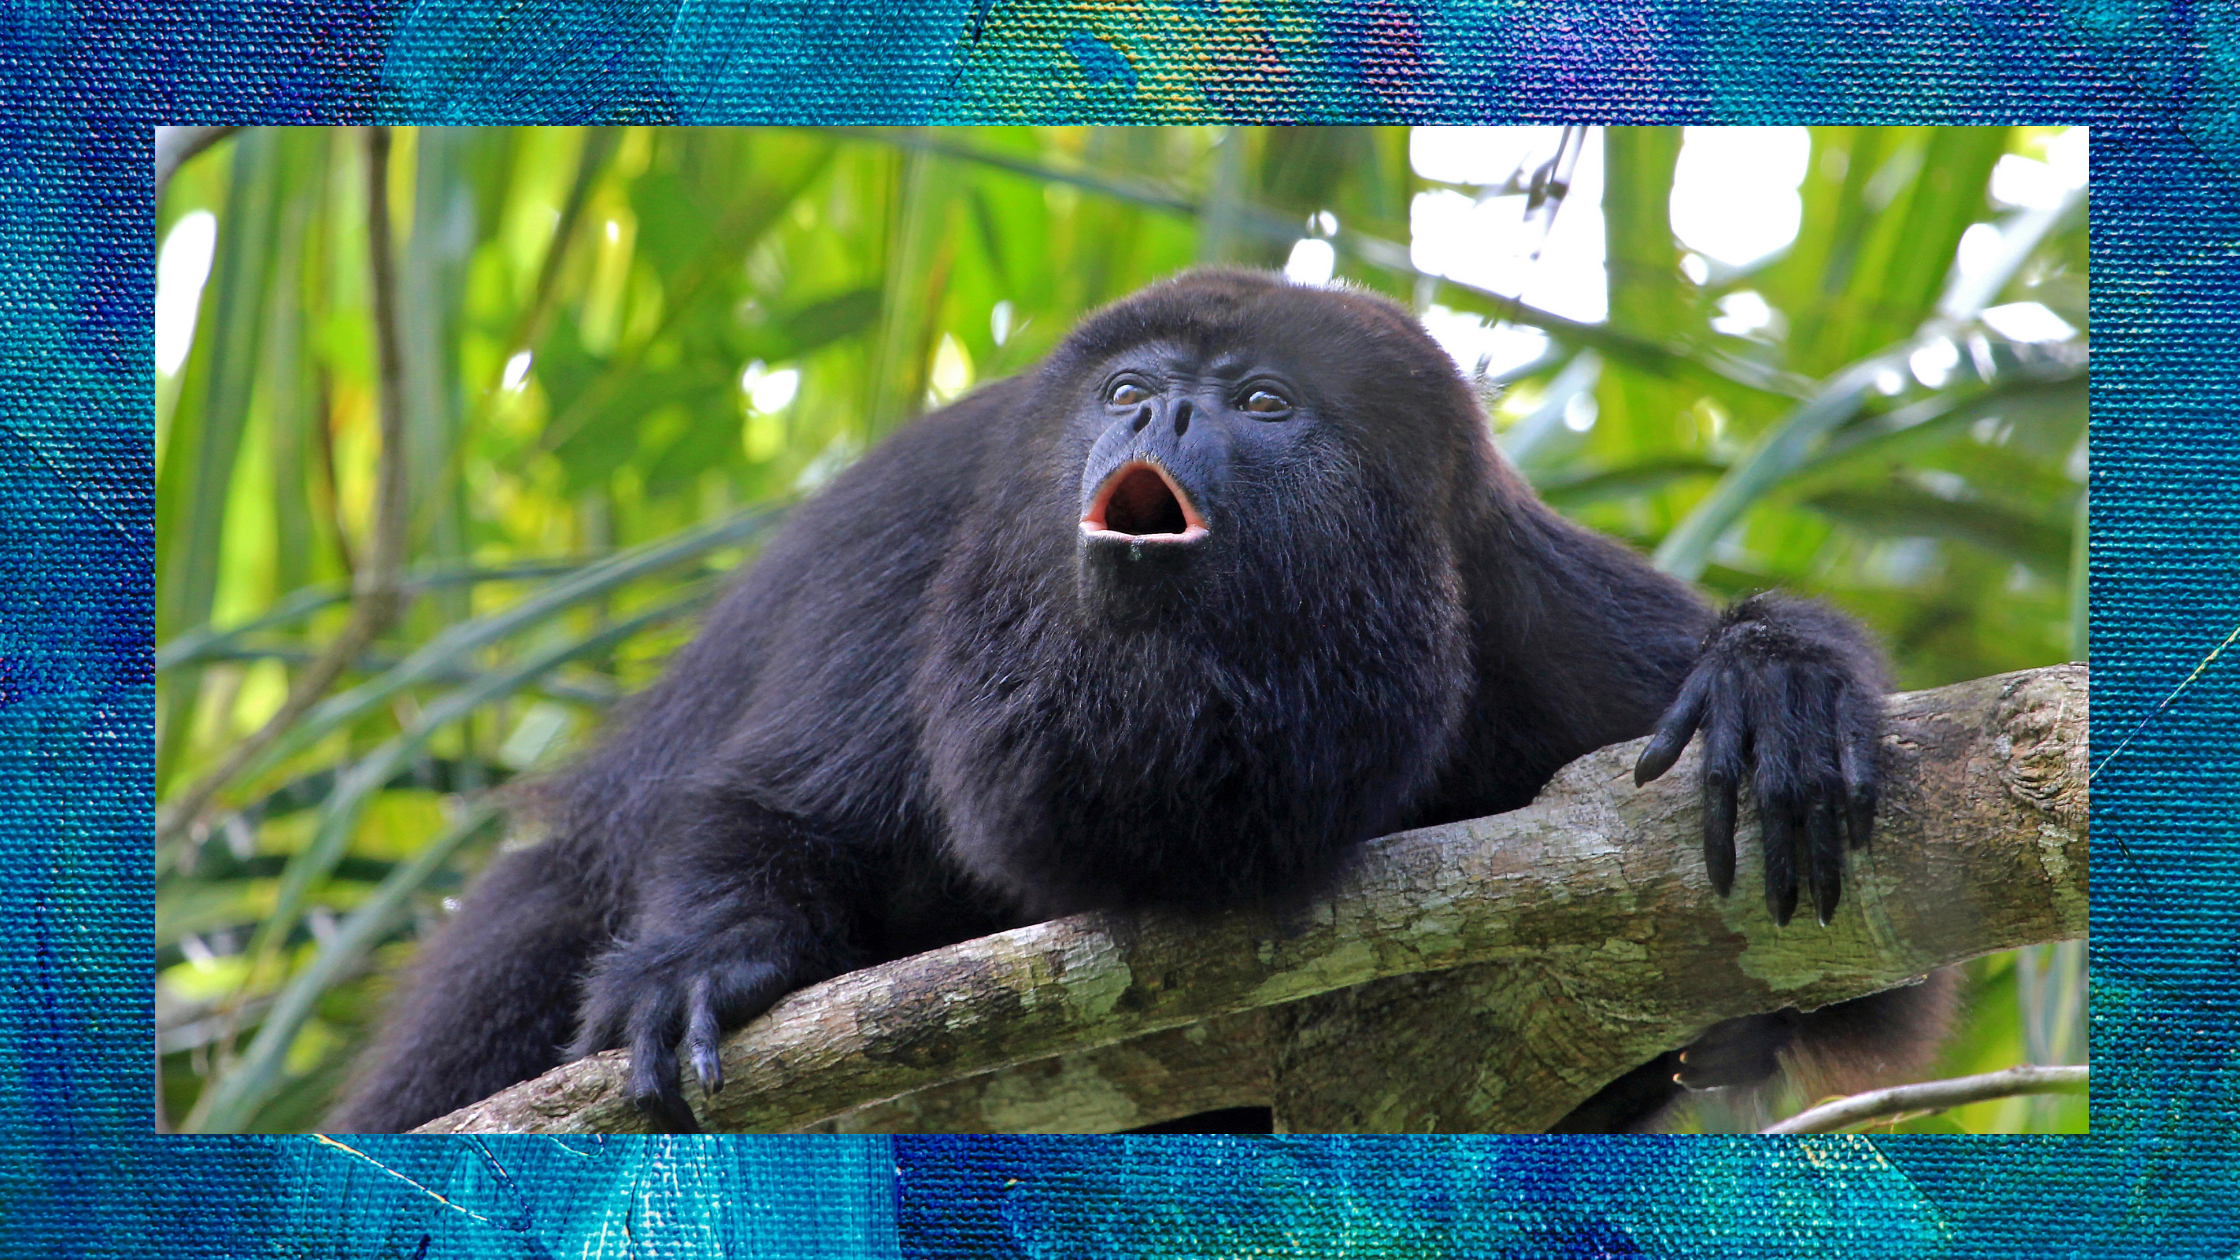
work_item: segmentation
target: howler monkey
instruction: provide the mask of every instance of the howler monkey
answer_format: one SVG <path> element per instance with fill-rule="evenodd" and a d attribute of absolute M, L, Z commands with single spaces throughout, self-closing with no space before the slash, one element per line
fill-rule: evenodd
<path fill-rule="evenodd" d="M 1445 353 L 1400 307 L 1361 291 L 1297 286 L 1271 274 L 1187 273 L 1092 314 L 1043 363 L 904 427 L 799 509 L 655 685 L 626 708 L 591 753 L 541 786 L 550 839 L 499 858 L 420 957 L 334 1128 L 408 1128 L 585 1053 L 627 1047 L 629 1092 L 661 1124 L 690 1129 L 678 1061 L 718 1085 L 717 1038 L 792 990 L 842 971 L 1021 923 L 1101 906 L 1226 906 L 1315 889 L 1360 842 L 1394 830 L 1519 808 L 1565 763 L 1593 749 L 1655 731 L 1637 776 L 1657 777 L 1691 737 L 1704 743 L 1705 857 L 1721 893 L 1734 879 L 1737 794 L 1757 800 L 1770 912 L 1785 922 L 1803 900 L 1824 920 L 1837 908 L 1846 845 L 1863 841 L 1873 820 L 1882 666 L 1856 626 L 1817 605 L 1758 596 L 1718 616 L 1682 583 L 1544 507 L 1496 454 L 1474 396 Z M 1568 1128 L 1634 1126 L 1672 1099 L 1676 1068 L 1700 1086 L 1762 1080 L 1781 1048 L 1820 1029 L 1871 1057 L 1901 1043 L 1923 997 L 1903 990 L 1820 1012 L 1756 1017 L 1715 1028 L 1684 1067 L 1671 1055 L 1619 1081 L 1569 1119 Z"/>

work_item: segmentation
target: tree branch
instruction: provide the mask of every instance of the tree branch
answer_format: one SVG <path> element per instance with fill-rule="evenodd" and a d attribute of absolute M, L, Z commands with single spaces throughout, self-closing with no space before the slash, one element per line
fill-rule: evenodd
<path fill-rule="evenodd" d="M 1542 1130 L 1606 1081 L 1722 1019 L 1789 1006 L 1811 1008 L 1888 988 L 1976 955 L 2085 934 L 2087 671 L 2073 664 L 1892 697 L 1882 765 L 1886 786 L 1875 844 L 1851 855 L 1846 898 L 1832 926 L 1771 924 L 1753 861 L 1744 862 L 1732 897 L 1713 894 L 1702 866 L 1694 753 L 1646 789 L 1630 783 L 1639 741 L 1582 757 L 1523 811 L 1392 835 L 1367 847 L 1352 873 L 1328 897 L 1297 910 L 1240 912 L 1197 920 L 1170 914 L 1090 914 L 1022 928 L 841 976 L 792 995 L 724 1043 L 725 1090 L 713 1100 L 689 1093 L 709 1128 L 756 1132 L 893 1128 L 1112 1130 L 1189 1114 L 1211 1099 L 1280 1101 L 1269 1073 L 1285 1052 L 1283 1021 L 1234 1017 L 1399 976 L 1429 990 L 1458 975 L 1488 1012 L 1482 1051 L 1471 1064 L 1412 1063 L 1410 1071 L 1468 1075 L 1467 1107 L 1437 1121 L 1440 1129 Z M 623 1055 L 615 1051 L 564 1066 L 424 1126 L 423 1131 L 644 1131 L 622 1094 Z M 1361 1080 L 1363 1127 L 1406 1126 L 1375 1106 L 1380 1081 Z M 1161 1080 L 1194 1081 L 1167 1099 Z"/>
<path fill-rule="evenodd" d="M 2089 1065 L 2022 1065 L 1984 1074 L 1897 1086 L 1858 1094 L 1816 1106 L 1762 1130 L 1765 1134 L 1792 1134 L 1833 1132 L 1866 1121 L 1915 1113 L 1932 1113 L 1969 1103 L 2027 1094 L 2083 1091 L 2089 1083 Z"/>

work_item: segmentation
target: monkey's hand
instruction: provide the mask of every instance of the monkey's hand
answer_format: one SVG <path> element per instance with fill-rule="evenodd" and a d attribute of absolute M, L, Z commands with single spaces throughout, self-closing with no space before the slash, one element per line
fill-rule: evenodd
<path fill-rule="evenodd" d="M 1691 737 L 1701 730 L 1705 859 L 1713 885 L 1724 896 L 1733 884 L 1738 791 L 1747 782 L 1760 814 L 1767 905 L 1777 923 L 1787 924 L 1796 909 L 1801 878 L 1821 924 L 1829 922 L 1840 896 L 1845 848 L 1867 844 L 1876 808 L 1884 678 L 1879 658 L 1856 624 L 1818 605 L 1759 595 L 1733 606 L 1707 636 L 1680 693 L 1656 726 L 1635 770 L 1636 783 L 1646 783 L 1670 769 Z"/>
<path fill-rule="evenodd" d="M 681 1092 L 679 1057 L 680 1047 L 708 1094 L 722 1089 L 723 1077 L 718 1051 L 721 1034 L 756 1017 L 791 990 L 822 976 L 812 966 L 802 930 L 783 916 L 740 915 L 721 925 L 692 924 L 703 931 L 671 929 L 619 944 L 597 962 L 587 977 L 579 1036 L 571 1052 L 576 1058 L 620 1045 L 630 1052 L 626 1091 L 631 1101 L 664 1131 L 690 1133 L 701 1131 Z"/>

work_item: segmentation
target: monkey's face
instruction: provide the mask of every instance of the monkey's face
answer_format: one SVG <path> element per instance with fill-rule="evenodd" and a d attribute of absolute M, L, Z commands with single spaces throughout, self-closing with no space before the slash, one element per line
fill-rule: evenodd
<path fill-rule="evenodd" d="M 1437 600 L 1452 583 L 1450 532 L 1461 518 L 1451 505 L 1487 478 L 1491 451 L 1482 416 L 1448 356 L 1405 311 L 1367 293 L 1294 285 L 1266 274 L 1208 271 L 1161 284 L 1090 316 L 1047 360 L 1016 411 L 1012 439 L 1025 453 L 1001 502 L 1033 507 L 1015 536 L 1022 546 L 1071 550 L 1080 628 L 1090 634 L 1174 631 L 1234 638 L 1246 625 L 1296 618 L 1360 617 L 1365 600 Z"/>
<path fill-rule="evenodd" d="M 1080 402 L 1075 433 L 1089 442 L 1080 480 L 1080 541 L 1085 591 L 1113 612 L 1140 611 L 1233 568 L 1253 540 L 1296 529 L 1293 506 L 1282 489 L 1312 462 L 1318 417 L 1313 397 L 1293 368 L 1262 350 L 1209 350 L 1158 341 L 1129 349 L 1105 361 Z"/>

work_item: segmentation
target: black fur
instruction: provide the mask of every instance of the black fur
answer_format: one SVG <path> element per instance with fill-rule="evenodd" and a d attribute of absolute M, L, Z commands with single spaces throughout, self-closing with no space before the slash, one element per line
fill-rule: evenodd
<path fill-rule="evenodd" d="M 1518 808 L 1567 760 L 1657 729 L 1640 775 L 1660 774 L 1699 729 L 1708 749 L 1706 853 L 1722 891 L 1732 881 L 1734 794 L 1746 784 L 1766 817 L 1769 900 L 1785 920 L 1802 886 L 1825 920 L 1839 893 L 1843 848 L 1871 825 L 1881 666 L 1852 624 L 1814 605 L 1760 597 L 1717 617 L 1684 585 L 1543 507 L 1495 455 L 1474 399 L 1444 353 L 1401 309 L 1364 293 L 1295 287 L 1268 275 L 1213 271 L 1166 282 L 1093 315 L 1042 365 L 907 426 L 799 511 L 657 684 L 619 716 L 601 746 L 541 788 L 551 839 L 501 859 L 423 955 L 335 1128 L 404 1129 L 579 1055 L 627 1046 L 632 1094 L 665 1126 L 693 1127 L 679 1091 L 680 1057 L 715 1088 L 717 1037 L 794 989 L 843 970 L 1053 915 L 1108 905 L 1221 906 L 1315 891 L 1360 841 L 1397 829 Z M 1673 1098 L 1672 1066 L 1659 1061 L 1581 1112 L 1600 1128 L 1633 1126 Z M 1762 1074 L 1803 1025 L 1770 1017 L 1721 1042 L 1735 1080 Z"/>

